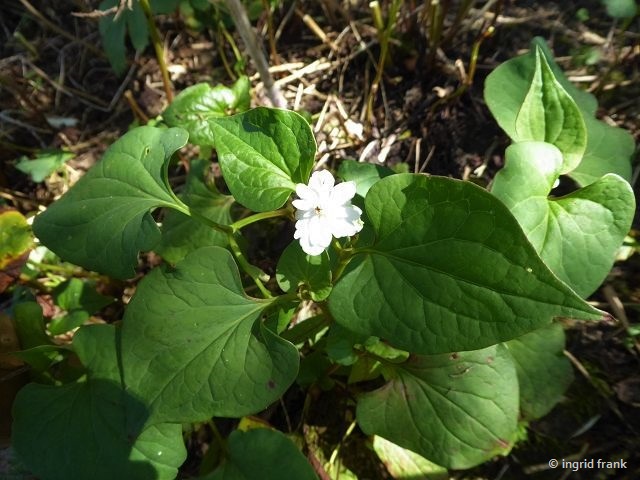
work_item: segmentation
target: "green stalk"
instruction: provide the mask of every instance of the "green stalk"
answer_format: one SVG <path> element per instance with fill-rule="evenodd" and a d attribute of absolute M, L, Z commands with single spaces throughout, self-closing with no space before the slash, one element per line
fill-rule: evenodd
<path fill-rule="evenodd" d="M 264 285 L 257 272 L 257 268 L 249 263 L 242 252 L 233 234 L 231 233 L 227 233 L 230 247 L 233 254 L 241 268 L 250 276 L 262 294 L 264 298 L 268 299 L 272 298 L 272 295 Z"/>
<path fill-rule="evenodd" d="M 370 124 L 373 122 L 373 106 L 382 78 L 387 60 L 391 35 L 394 30 L 397 15 L 404 0 L 394 0 L 389 8 L 386 27 L 381 31 L 378 31 L 379 40 L 381 49 L 376 70 L 376 74 L 370 88 L 367 106 L 367 118 Z M 382 23 L 378 2 L 373 2 L 369 5 L 372 7 L 374 22 L 377 28 Z"/>
<path fill-rule="evenodd" d="M 232 252 L 236 260 L 242 269 L 246 273 L 250 276 L 262 294 L 264 298 L 271 298 L 272 294 L 268 291 L 259 277 L 258 269 L 247 261 L 236 240 L 234 234 L 237 230 L 231 226 L 223 225 L 211 220 L 192 209 L 183 210 L 178 208 L 177 210 L 226 235 Z M 245 221 L 250 219 L 252 217 L 248 217 Z"/>
<path fill-rule="evenodd" d="M 379 40 L 381 40 L 383 33 L 384 29 L 384 25 L 381 11 L 380 6 L 378 1 L 372 1 L 369 5 L 372 11 L 372 16 L 374 25 L 378 33 Z"/>
<path fill-rule="evenodd" d="M 212 228 L 217 231 L 226 235 L 232 235 L 234 231 L 229 225 L 223 225 L 208 218 L 194 210 L 193 210 L 188 207 L 186 211 L 181 209 L 175 209 L 193 218 L 201 223 L 203 223 L 207 226 Z"/>
<path fill-rule="evenodd" d="M 287 216 L 291 214 L 290 208 L 284 208 L 278 210 L 258 213 L 239 220 L 230 225 L 233 232 L 237 232 L 238 231 L 246 226 L 261 220 L 271 218 L 283 216 Z"/>
<path fill-rule="evenodd" d="M 162 77 L 163 84 L 168 103 L 172 103 L 173 99 L 173 90 L 169 74 L 164 55 L 164 48 L 155 21 L 149 0 L 140 0 L 140 4 L 145 14 L 156 56 L 158 62 Z"/>
<path fill-rule="evenodd" d="M 291 215 L 291 209 L 285 208 L 273 211 L 258 213 L 237 221 L 231 225 L 226 225 L 220 224 L 204 216 L 195 210 L 191 209 L 179 200 L 175 199 L 179 202 L 179 208 L 174 205 L 169 206 L 216 230 L 226 235 L 229 243 L 230 248 L 236 260 L 244 272 L 250 276 L 262 294 L 264 298 L 272 298 L 272 295 L 266 287 L 260 278 L 260 272 L 258 268 L 250 264 L 245 257 L 234 235 L 242 228 L 248 225 L 264 219 Z"/>

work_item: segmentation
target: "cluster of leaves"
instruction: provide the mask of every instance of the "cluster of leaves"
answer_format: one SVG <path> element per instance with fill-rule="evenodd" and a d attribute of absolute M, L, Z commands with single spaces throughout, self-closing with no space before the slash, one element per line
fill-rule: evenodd
<path fill-rule="evenodd" d="M 243 227 L 269 217 L 291 217 L 290 199 L 297 183 L 308 183 L 317 149 L 310 125 L 297 113 L 263 108 L 227 115 L 248 108 L 248 84 L 244 78 L 231 88 L 196 85 L 181 93 L 163 117 L 167 127 L 137 127 L 113 144 L 98 164 L 33 222 L 39 240 L 63 259 L 118 279 L 133 276 L 139 251 L 156 250 L 168 263 L 153 270 L 139 283 L 120 325 L 81 326 L 70 347 L 84 368 L 72 378 L 48 377 L 49 384 L 33 383 L 22 389 L 15 403 L 14 447 L 22 460 L 41 478 L 174 478 L 185 456 L 181 424 L 255 414 L 276 401 L 293 384 L 321 383 L 331 365 L 345 366 L 348 384 L 357 392 L 356 419 L 363 432 L 377 436 L 380 455 L 419 455 L 446 468 L 465 469 L 511 449 L 517 437 L 519 423 L 547 414 L 571 380 L 571 368 L 562 355 L 565 334 L 554 318 L 600 319 L 602 314 L 583 300 L 604 280 L 632 219 L 635 201 L 628 183 L 631 136 L 595 119 L 595 98 L 569 85 L 543 43 L 536 40 L 530 53 L 504 63 L 487 80 L 485 97 L 494 116 L 513 141 L 490 192 L 465 181 L 393 172 L 380 166 L 343 161 L 337 176 L 355 182 L 366 225 L 356 238 L 335 242 L 331 250 L 310 258 L 293 240 L 278 260 L 275 283 L 246 259 Z M 283 470 L 292 478 L 314 478 L 314 472 L 291 441 L 278 431 L 262 429 L 231 433 L 224 461 L 204 478 L 281 478 Z M 173 154 L 190 140 L 204 151 L 214 147 L 230 196 L 221 194 L 207 178 L 207 159 L 192 160 L 185 188 L 176 195 L 166 177 Z M 553 197 L 553 184 L 565 174 L 583 187 L 564 197 Z M 316 302 L 318 315 L 301 319 L 298 307 L 307 300 Z M 61 350 L 45 336 L 39 345 L 29 345 L 31 352 Z M 41 332 L 45 330 L 41 312 L 23 312 Z M 234 219 L 232 206 L 238 204 L 256 214 Z M 160 229 L 151 213 L 159 207 L 167 210 Z M 246 295 L 251 280 L 264 298 Z M 71 318 L 57 332 L 79 325 Z M 378 389 L 364 390 L 369 380 L 376 380 Z"/>
<path fill-rule="evenodd" d="M 125 3 L 118 0 L 103 0 L 99 6 L 100 11 L 110 12 L 100 18 L 99 28 L 105 53 L 113 69 L 118 75 L 126 72 L 126 45 L 125 38 L 130 38 L 132 45 L 136 51 L 141 51 L 149 45 L 149 30 L 147 17 L 139 0 L 135 0 Z M 152 14 L 166 14 L 176 10 L 180 0 L 153 0 L 149 2 Z"/>

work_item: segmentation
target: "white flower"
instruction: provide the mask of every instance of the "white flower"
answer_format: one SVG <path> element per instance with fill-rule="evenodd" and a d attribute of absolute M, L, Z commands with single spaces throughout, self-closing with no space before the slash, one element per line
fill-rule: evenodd
<path fill-rule="evenodd" d="M 295 214 L 296 219 L 294 239 L 300 239 L 300 244 L 304 252 L 313 256 L 321 254 L 331 243 L 333 237 L 338 238 L 352 236 L 359 232 L 362 228 L 363 224 L 360 218 L 362 210 L 350 203 L 356 192 L 355 183 L 350 181 L 335 185 L 335 179 L 328 170 L 313 172 L 308 185 L 296 184 L 296 193 L 299 199 L 293 201 L 293 205 L 297 210 Z"/>

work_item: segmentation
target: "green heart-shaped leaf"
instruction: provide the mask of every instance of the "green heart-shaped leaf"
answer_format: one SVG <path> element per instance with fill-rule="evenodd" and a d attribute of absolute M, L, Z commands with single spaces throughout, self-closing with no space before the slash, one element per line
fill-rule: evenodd
<path fill-rule="evenodd" d="M 507 349 L 500 344 L 481 350 L 433 356 L 413 356 L 404 364 L 387 367 L 390 380 L 382 388 L 358 397 L 357 421 L 365 433 L 379 435 L 444 467 L 458 469 L 469 468 L 485 461 L 497 454 L 508 454 L 515 438 L 518 415 L 518 386 L 515 367 Z"/>
<path fill-rule="evenodd" d="M 522 418 L 529 420 L 540 418 L 550 412 L 553 407 L 561 400 L 562 396 L 573 380 L 573 372 L 570 362 L 563 354 L 565 346 L 565 332 L 559 324 L 553 324 L 547 327 L 531 332 L 506 343 L 515 364 L 520 390 L 520 410 Z"/>
<path fill-rule="evenodd" d="M 229 243 L 226 235 L 179 211 L 171 209 L 166 211 L 162 223 L 161 231 L 162 235 L 160 243 L 155 249 L 167 262 L 175 263 L 179 261 L 192 251 L 205 246 L 225 246 Z M 233 197 L 221 194 L 212 182 L 206 181 L 206 172 L 210 164 L 207 160 L 198 159 L 191 162 L 184 191 L 177 196 L 191 209 L 196 211 L 203 216 L 219 224 L 228 225 L 232 223 L 230 211 L 234 201 Z"/>
<path fill-rule="evenodd" d="M 446 469 L 434 464 L 418 454 L 403 448 L 379 436 L 374 436 L 373 443 L 374 450 L 394 479 L 405 480 L 447 480 L 450 478 Z"/>
<path fill-rule="evenodd" d="M 284 478 L 299 480 L 313 480 L 317 478 L 311 466 L 292 441 L 279 431 L 263 428 L 256 428 L 244 432 L 236 429 L 229 437 L 228 442 L 229 457 L 226 462 L 202 480 L 252 480 L 256 479 L 269 480 L 280 480 Z"/>
<path fill-rule="evenodd" d="M 512 139 L 517 140 L 516 122 L 531 86 L 536 70 L 537 56 L 541 53 L 556 80 L 573 99 L 581 110 L 587 133 L 587 142 L 582 161 L 570 175 L 583 186 L 609 173 L 616 173 L 629 182 L 631 175 L 631 159 L 634 149 L 633 137 L 627 132 L 619 128 L 611 127 L 595 118 L 595 112 L 597 108 L 597 101 L 593 95 L 577 88 L 569 82 L 553 59 L 553 56 L 543 39 L 537 38 L 532 41 L 532 48 L 529 53 L 509 60 L 498 67 L 486 78 L 484 95 L 488 106 L 499 125 Z"/>
<path fill-rule="evenodd" d="M 377 236 L 374 244 L 357 252 L 344 274 L 335 285 L 329 299 L 329 307 L 337 322 L 356 332 L 379 337 L 404 350 L 427 354 L 477 349 L 513 338 L 546 325 L 554 315 L 591 319 L 600 319 L 600 312 L 589 306 L 564 284 L 558 280 L 538 256 L 513 216 L 503 204 L 486 191 L 470 183 L 446 178 L 399 173 L 379 181 L 370 189 L 365 202 L 366 210 Z"/>
<path fill-rule="evenodd" d="M 125 314 L 122 338 L 122 353 L 125 383 L 129 391 L 149 401 L 152 410 L 149 424 L 166 421 L 179 422 L 203 421 L 213 416 L 241 416 L 257 412 L 276 400 L 294 382 L 298 368 L 298 352 L 294 346 L 262 326 L 260 319 L 273 300 L 258 300 L 245 296 L 236 264 L 228 251 L 218 247 L 205 247 L 190 254 L 173 269 L 155 269 L 141 282 Z"/>
<path fill-rule="evenodd" d="M 346 181 L 352 181 L 356 183 L 356 193 L 364 198 L 371 186 L 381 179 L 394 174 L 394 171 L 387 167 L 369 163 L 358 162 L 354 160 L 347 159 L 341 162 L 337 173 L 339 177 Z"/>
<path fill-rule="evenodd" d="M 555 145 L 562 153 L 564 160 L 561 173 L 571 172 L 580 162 L 584 153 L 587 141 L 585 124 L 578 106 L 555 78 L 553 73 L 540 49 L 536 46 L 535 53 L 535 64 L 534 73 L 527 93 L 515 119 L 515 135 L 511 135 L 514 142 L 531 141 L 542 141 Z"/>
<path fill-rule="evenodd" d="M 115 298 L 102 295 L 96 289 L 96 285 L 94 281 L 86 281 L 76 278 L 71 278 L 58 286 L 54 289 L 53 294 L 56 304 L 63 309 L 69 311 L 81 309 L 86 311 L 87 313 L 92 314 L 112 303 Z"/>
<path fill-rule="evenodd" d="M 75 157 L 75 154 L 61 151 L 47 151 L 37 154 L 36 159 L 30 160 L 26 157 L 22 157 L 15 167 L 22 172 L 29 175 L 34 182 L 42 182 L 54 172 L 62 168 L 67 161 Z"/>
<path fill-rule="evenodd" d="M 218 157 L 227 185 L 238 202 L 251 210 L 259 212 L 273 210 L 282 206 L 294 190 L 297 183 L 307 183 L 313 164 L 316 151 L 316 143 L 310 127 L 306 120 L 296 112 L 260 107 L 231 117 L 212 119 L 211 125 Z"/>
<path fill-rule="evenodd" d="M 278 262 L 276 273 L 276 278 L 281 289 L 286 292 L 294 291 L 301 285 L 306 285 L 311 298 L 315 301 L 321 301 L 327 298 L 331 290 L 331 263 L 329 255 L 326 251 L 319 255 L 315 256 L 311 256 L 304 253 L 298 241 L 293 241 L 285 250 L 282 254 Z"/>
<path fill-rule="evenodd" d="M 550 269 L 562 280 L 572 287 L 581 297 L 587 297 L 601 284 L 613 265 L 616 252 L 630 228 L 635 210 L 634 194 L 628 183 L 617 175 L 610 174 L 579 190 L 560 198 L 548 198 L 549 194 L 562 169 L 562 158 L 560 153 L 553 145 L 537 142 L 525 142 L 512 145 L 507 149 L 505 166 L 495 177 L 491 192 L 502 200 L 515 216 L 532 244 Z M 522 178 L 527 179 L 527 188 L 523 188 Z"/>
<path fill-rule="evenodd" d="M 142 417 L 147 413 L 144 405 L 126 396 L 121 387 L 116 348 L 116 329 L 112 326 L 101 325 L 82 328 L 74 336 L 73 347 L 80 360 L 89 370 L 87 380 L 60 386 L 30 384 L 21 390 L 15 400 L 12 444 L 22 462 L 42 480 L 64 480 L 72 478 L 112 479 L 116 477 L 136 479 L 140 478 L 173 479 L 177 474 L 177 469 L 186 457 L 180 425 L 170 424 L 158 425 L 141 432 L 127 428 L 127 408 L 132 408 L 131 414 Z"/>
<path fill-rule="evenodd" d="M 631 158 L 635 149 L 634 137 L 627 131 L 607 124 L 593 117 L 585 116 L 585 122 L 587 129 L 588 140 L 587 147 L 583 159 L 576 169 L 570 173 L 571 177 L 582 186 L 589 185 L 608 173 L 615 173 L 627 181 L 631 181 Z"/>
<path fill-rule="evenodd" d="M 186 213 L 189 209 L 177 199 L 169 187 L 166 179 L 168 162 L 175 151 L 185 145 L 188 133 L 181 129 L 162 129 L 151 127 L 140 127 L 127 133 L 109 148 L 100 162 L 89 170 L 66 194 L 35 219 L 33 227 L 35 233 L 43 243 L 63 259 L 117 278 L 127 278 L 133 276 L 139 250 L 151 250 L 160 238 L 159 230 L 149 211 L 160 206 L 178 209 Z"/>
<path fill-rule="evenodd" d="M 214 145 L 214 136 L 211 119 L 222 117 L 247 110 L 250 106 L 249 81 L 246 76 L 241 76 L 231 88 L 221 85 L 213 87 L 206 83 L 197 84 L 187 88 L 178 95 L 163 114 L 163 118 L 169 126 L 185 128 L 189 133 L 190 142 L 199 145 L 210 146 Z"/>

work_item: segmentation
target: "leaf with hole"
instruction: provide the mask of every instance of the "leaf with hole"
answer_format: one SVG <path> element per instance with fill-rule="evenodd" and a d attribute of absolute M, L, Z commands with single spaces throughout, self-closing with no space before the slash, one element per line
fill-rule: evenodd
<path fill-rule="evenodd" d="M 227 236 L 195 218 L 173 209 L 167 209 L 162 222 L 161 239 L 155 250 L 166 260 L 171 263 L 175 263 L 179 261 L 191 252 L 205 246 L 218 246 L 225 247 L 228 243 Z M 191 162 L 184 190 L 178 196 L 189 208 L 196 211 L 201 215 L 221 225 L 227 225 L 232 224 L 231 211 L 234 201 L 233 197 L 221 194 L 213 182 L 206 177 L 210 162 L 202 159 L 198 159 Z"/>
<path fill-rule="evenodd" d="M 100 162 L 93 167 L 63 196 L 35 219 L 33 227 L 35 233 L 43 243 L 63 259 L 116 278 L 128 278 L 133 276 L 139 251 L 151 250 L 160 239 L 160 232 L 150 211 L 158 207 L 166 207 L 188 212 L 187 207 L 175 197 L 167 182 L 167 169 L 169 161 L 175 151 L 185 145 L 188 133 L 181 129 L 163 129 L 151 127 L 140 127 L 128 132 L 109 148 Z"/>
<path fill-rule="evenodd" d="M 635 211 L 635 197 L 630 185 L 622 178 L 614 174 L 609 174 L 581 189 L 559 198 L 548 197 L 562 170 L 562 156 L 554 146 L 539 142 L 523 142 L 509 146 L 506 152 L 505 166 L 495 177 L 491 191 L 509 208 L 520 224 L 531 243 L 549 268 L 580 295 L 585 298 L 595 291 L 609 272 L 614 262 L 616 253 L 630 228 Z M 527 188 L 522 187 L 522 178 L 527 178 Z"/>

